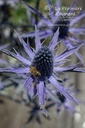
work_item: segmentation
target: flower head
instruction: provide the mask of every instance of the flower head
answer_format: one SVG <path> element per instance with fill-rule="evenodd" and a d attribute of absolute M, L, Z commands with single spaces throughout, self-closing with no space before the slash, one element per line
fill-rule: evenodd
<path fill-rule="evenodd" d="M 45 108 L 45 104 L 46 96 L 48 92 L 46 88 L 51 84 L 54 88 L 55 89 L 57 90 L 67 98 L 72 101 L 78 104 L 77 102 L 70 94 L 64 86 L 65 85 L 60 84 L 57 79 L 59 77 L 57 77 L 59 72 L 72 71 L 79 71 L 77 67 L 76 67 L 77 65 L 68 66 L 66 67 L 62 67 L 65 63 L 66 62 L 66 58 L 72 54 L 73 53 L 77 51 L 82 45 L 78 46 L 80 47 L 75 47 L 71 49 L 66 49 L 65 51 L 58 55 L 55 54 L 55 48 L 58 43 L 57 41 L 59 33 L 59 29 L 56 31 L 52 39 L 49 44 L 49 46 L 43 46 L 43 45 L 40 40 L 39 36 L 39 32 L 36 26 L 35 27 L 35 49 L 33 48 L 31 49 L 28 43 L 25 42 L 20 35 L 16 32 L 17 35 L 20 41 L 23 46 L 25 51 L 28 54 L 24 57 L 21 55 L 14 49 L 15 53 L 8 50 L 3 49 L 1 51 L 14 58 L 15 58 L 22 63 L 22 67 L 18 68 L 19 67 L 14 68 L 16 67 L 4 68 L 0 68 L 0 72 L 4 72 L 15 73 L 18 75 L 20 75 L 21 74 L 24 79 L 25 83 L 24 86 L 27 90 L 29 94 L 34 95 L 36 94 L 38 96 L 39 100 L 39 101 L 41 108 Z M 85 72 L 85 70 L 80 69 L 80 71 Z"/>
<path fill-rule="evenodd" d="M 55 107 L 56 105 L 56 111 L 58 115 L 59 115 L 62 110 L 63 107 L 70 115 L 72 115 L 77 112 L 78 112 L 75 107 L 76 107 L 75 104 L 71 104 L 73 103 L 69 101 L 68 98 L 67 98 L 62 94 L 58 91 L 53 89 L 52 88 L 51 94 L 49 91 L 49 94 L 50 97 L 49 97 L 52 101 L 53 102 L 54 102 Z M 77 92 L 78 91 L 73 89 L 72 91 L 73 86 L 71 85 L 74 85 L 68 82 L 68 79 L 65 78 L 65 80 L 64 82 L 64 79 L 60 80 L 57 80 L 61 82 L 61 83 L 65 82 L 66 80 L 66 84 L 69 83 L 69 85 L 67 87 L 68 93 L 69 91 L 72 96 L 74 96 Z M 54 96 L 53 99 L 51 98 L 52 96 L 50 96 L 50 95 L 53 95 Z M 79 99 L 77 99 L 78 103 L 80 103 Z"/>
<path fill-rule="evenodd" d="M 42 114 L 42 116 L 49 120 L 50 120 L 50 116 L 48 116 L 46 117 L 43 112 L 42 109 L 41 111 L 39 105 L 35 99 L 30 101 L 32 102 L 32 105 L 30 105 L 31 110 L 30 110 L 28 114 L 29 114 L 29 116 L 27 120 L 27 123 L 29 123 L 34 119 L 35 119 L 37 123 L 41 124 L 42 122 L 40 115 L 41 112 Z M 50 104 L 46 105 L 46 110 L 50 111 L 48 110 L 55 105 L 55 103 L 48 103 Z"/>
<path fill-rule="evenodd" d="M 84 26 L 80 27 L 77 25 L 77 27 L 75 27 L 75 24 L 83 18 L 85 17 L 85 12 L 80 10 L 80 12 L 78 14 L 74 15 L 70 18 L 70 15 L 73 14 L 74 9 L 77 3 L 77 0 L 74 0 L 73 4 L 71 5 L 67 11 L 68 12 L 63 12 L 58 8 L 61 8 L 61 2 L 58 0 L 56 2 L 54 6 L 53 5 L 50 0 L 47 0 L 47 6 L 44 8 L 48 9 L 50 17 L 50 20 L 49 18 L 44 16 L 44 15 L 34 8 L 24 2 L 25 5 L 28 10 L 29 12 L 29 9 L 32 13 L 37 14 L 40 18 L 40 20 L 37 25 L 40 29 L 39 34 L 41 39 L 44 38 L 51 36 L 55 35 L 54 34 L 57 30 L 59 27 L 59 38 L 65 47 L 71 49 L 69 48 L 73 48 L 76 44 L 76 46 L 79 46 L 79 44 L 85 44 L 85 41 L 78 38 L 79 35 L 84 35 L 85 33 L 85 28 Z M 31 32 L 23 34 L 22 35 L 23 38 L 29 37 L 33 37 L 35 36 L 34 32 Z M 81 53 L 75 52 L 75 54 L 84 66 L 84 64 L 85 64 L 83 59 L 81 55 L 79 54 Z"/>
<path fill-rule="evenodd" d="M 60 101 L 59 105 L 58 103 L 57 106 L 57 110 L 56 108 L 58 115 L 61 110 L 63 106 L 69 113 L 70 114 L 72 115 L 73 114 L 76 112 L 77 112 L 75 108 L 76 107 L 72 105 L 70 101 L 69 103 L 69 100 L 63 95 L 59 93 L 61 92 L 58 92 L 57 95 Z"/>
<path fill-rule="evenodd" d="M 53 33 L 55 33 L 58 27 L 59 27 L 59 38 L 63 39 L 69 36 L 69 28 L 70 24 L 69 17 L 66 15 L 62 16 L 64 15 L 60 15 L 54 24 L 52 28 Z"/>
<path fill-rule="evenodd" d="M 50 77 L 52 75 L 53 69 L 53 58 L 52 53 L 49 49 L 48 47 L 41 47 L 37 52 L 35 55 L 34 59 L 33 60 L 30 68 L 30 72 L 34 78 L 37 77 L 38 77 L 39 81 L 45 81 L 45 79 Z"/>
<path fill-rule="evenodd" d="M 40 12 L 26 3 L 24 2 L 23 2 L 26 7 L 27 10 L 29 11 L 29 10 L 33 13 L 38 15 L 39 16 L 41 20 L 38 23 L 38 27 L 41 28 L 45 27 L 49 29 L 45 29 L 44 32 L 42 29 L 39 34 L 40 34 L 40 38 L 43 38 L 47 36 L 53 35 L 54 31 L 55 33 L 59 26 L 59 33 L 60 35 L 61 31 L 63 31 L 66 33 L 65 37 L 62 33 L 60 37 L 60 38 L 64 38 L 69 36 L 70 40 L 71 39 L 69 33 L 71 33 L 75 35 L 78 34 L 76 35 L 84 34 L 85 30 L 84 26 L 82 27 L 78 27 L 78 28 L 74 26 L 76 22 L 77 23 L 80 20 L 85 17 L 85 12 L 80 10 L 80 11 L 77 15 L 75 14 L 71 19 L 69 15 L 69 14 L 73 12 L 76 9 L 74 9 L 77 3 L 77 0 L 74 0 L 73 4 L 71 5 L 67 11 L 68 12 L 61 12 L 59 8 L 61 8 L 61 2 L 58 0 L 56 2 L 54 6 L 53 5 L 50 0 L 47 0 L 47 4 L 45 8 L 48 9 L 51 20 L 47 17 L 46 17 Z M 32 33 L 28 33 L 26 34 L 22 34 L 22 37 L 30 37 L 32 36 L 33 38 L 34 34 Z M 75 41 L 78 41 L 76 38 Z"/>

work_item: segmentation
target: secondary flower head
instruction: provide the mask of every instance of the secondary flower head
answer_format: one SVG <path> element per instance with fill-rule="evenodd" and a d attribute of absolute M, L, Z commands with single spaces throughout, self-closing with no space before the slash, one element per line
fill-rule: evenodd
<path fill-rule="evenodd" d="M 66 49 L 65 51 L 58 55 L 55 54 L 55 49 L 56 45 L 60 42 L 57 42 L 59 34 L 59 29 L 56 31 L 53 37 L 48 46 L 43 46 L 43 45 L 40 40 L 39 36 L 39 32 L 36 26 L 35 27 L 35 48 L 30 49 L 29 43 L 26 43 L 18 33 L 17 34 L 18 37 L 20 41 L 23 46 L 25 51 L 27 54 L 28 55 L 24 57 L 21 55 L 14 49 L 15 53 L 5 49 L 1 50 L 3 52 L 10 56 L 14 57 L 22 63 L 22 67 L 18 68 L 19 67 L 4 68 L 0 68 L 0 72 L 4 72 L 15 73 L 18 75 L 20 75 L 21 74 L 25 81 L 24 87 L 26 88 L 28 92 L 31 96 L 36 95 L 38 96 L 39 100 L 39 101 L 41 108 L 44 108 L 45 106 L 46 95 L 50 92 L 47 90 L 47 86 L 51 85 L 49 84 L 53 85 L 53 89 L 54 88 L 57 90 L 67 98 L 72 101 L 76 103 L 77 105 L 77 102 L 70 94 L 64 86 L 65 85 L 60 84 L 57 79 L 58 73 L 60 73 L 66 71 L 77 71 L 85 72 L 85 70 L 80 69 L 78 70 L 77 65 L 68 66 L 66 67 L 62 67 L 66 61 L 66 58 L 72 54 L 73 53 L 77 51 L 82 45 L 81 46 L 70 49 Z"/>
<path fill-rule="evenodd" d="M 63 38 L 67 37 L 72 41 L 73 41 L 72 39 L 74 39 L 76 40 L 74 41 L 79 41 L 76 39 L 74 38 L 70 39 L 72 38 L 70 38 L 72 33 L 74 35 L 81 35 L 82 33 L 82 36 L 85 32 L 85 30 L 84 26 L 80 27 L 75 27 L 74 25 L 83 18 L 85 17 L 85 12 L 81 10 L 80 9 L 77 15 L 75 11 L 75 13 L 76 14 L 72 16 L 74 17 L 70 17 L 71 13 L 72 15 L 75 10 L 76 3 L 77 5 L 77 0 L 74 0 L 73 4 L 68 8 L 70 9 L 65 10 L 66 11 L 68 12 L 62 12 L 62 11 L 61 11 L 63 7 L 61 7 L 61 2 L 58 0 L 56 1 L 55 5 L 52 4 L 50 0 L 46 0 L 47 2 L 47 6 L 46 4 L 45 9 L 49 11 L 50 19 L 47 17 L 46 17 L 40 12 L 26 3 L 24 2 L 23 2 L 26 7 L 27 10 L 29 11 L 29 10 L 33 13 L 39 16 L 40 17 L 40 21 L 39 21 L 37 26 L 40 28 L 46 27 L 48 29 L 43 30 L 45 31 L 41 30 L 39 34 L 40 34 L 40 38 L 44 38 L 48 36 L 53 35 L 54 33 L 58 28 L 59 26 L 59 34 L 61 33 L 60 39 L 61 38 L 65 39 Z M 34 35 L 34 33 L 29 33 L 25 34 L 22 34 L 22 37 L 33 37 Z M 67 33 L 66 35 L 62 35 L 64 34 Z M 63 8 L 63 11 L 65 11 L 64 10 Z M 62 34 L 61 32 L 62 29 Z M 63 33 L 64 31 L 65 33 Z M 68 33 L 71 33 L 71 34 L 70 34 Z"/>
<path fill-rule="evenodd" d="M 72 105 L 72 104 L 62 93 L 61 95 L 59 91 L 57 94 L 57 95 L 60 101 L 59 105 L 58 103 L 57 106 L 57 110 L 56 108 L 58 115 L 61 110 L 63 106 L 69 113 L 70 114 L 72 115 L 73 114 L 76 112 L 77 112 L 74 105 Z"/>
<path fill-rule="evenodd" d="M 77 0 L 74 0 L 73 4 L 71 5 L 67 11 L 68 12 L 63 12 L 58 8 L 62 8 L 61 6 L 61 2 L 58 0 L 56 2 L 54 6 L 53 5 L 50 0 L 47 0 L 47 4 L 45 8 L 46 9 L 49 11 L 50 19 L 49 18 L 44 16 L 44 15 L 34 8 L 24 2 L 25 5 L 28 10 L 29 12 L 29 10 L 33 13 L 39 16 L 40 18 L 40 20 L 37 25 L 40 29 L 39 34 L 41 39 L 44 38 L 48 37 L 53 36 L 57 29 L 59 28 L 59 40 L 61 40 L 61 41 L 66 48 L 70 48 L 69 49 L 74 47 L 75 45 L 78 46 L 81 44 L 85 44 L 85 41 L 80 39 L 79 40 L 79 35 L 84 35 L 85 33 L 85 28 L 84 26 L 80 26 L 79 28 L 79 25 L 75 26 L 75 24 L 83 18 L 85 17 L 85 12 L 80 10 L 78 13 L 79 14 L 72 15 L 74 16 L 70 18 L 70 15 L 75 13 L 72 13 L 75 11 L 75 7 L 77 3 Z M 34 37 L 35 35 L 35 33 L 33 32 L 28 32 L 30 33 L 26 33 L 22 34 L 22 37 L 25 38 L 30 37 Z M 75 52 L 75 56 L 76 55 L 83 65 L 85 64 L 83 59 L 80 54 L 81 53 Z"/>
<path fill-rule="evenodd" d="M 69 32 L 70 22 L 68 15 L 63 15 L 65 16 L 62 15 L 58 16 L 58 17 L 52 28 L 53 33 L 55 33 L 59 26 L 59 38 L 63 39 L 69 36 Z"/>

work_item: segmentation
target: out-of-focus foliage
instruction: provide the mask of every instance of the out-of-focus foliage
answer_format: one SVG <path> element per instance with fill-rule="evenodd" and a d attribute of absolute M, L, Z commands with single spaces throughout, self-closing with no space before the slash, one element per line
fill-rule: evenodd
<path fill-rule="evenodd" d="M 26 9 L 23 4 L 22 1 L 19 0 L 12 5 L 12 0 L 10 3 L 8 0 L 6 1 L 1 1 L 0 4 L 0 44 L 11 43 L 9 44 L 16 45 L 14 30 L 14 28 L 17 32 L 17 30 L 22 31 L 32 30 L 32 28 L 30 24 L 30 18 L 28 13 L 27 15 Z M 41 0 L 42 1 L 34 0 L 36 1 L 32 0 L 28 1 L 29 0 L 23 0 L 26 2 L 43 12 L 45 11 L 45 1 Z M 35 18 L 35 17 L 33 14 L 32 16 Z M 40 5 L 37 5 L 38 4 Z"/>
<path fill-rule="evenodd" d="M 9 20 L 11 22 L 15 25 L 19 25 L 20 24 L 25 25 L 23 24 L 27 23 L 27 19 L 26 10 L 23 6 L 22 3 L 21 4 L 17 4 L 15 8 L 13 9 L 11 9 L 11 16 Z"/>

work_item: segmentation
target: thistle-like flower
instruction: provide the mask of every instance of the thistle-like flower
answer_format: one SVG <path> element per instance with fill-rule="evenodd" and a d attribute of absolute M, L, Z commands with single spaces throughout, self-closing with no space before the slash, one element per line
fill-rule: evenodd
<path fill-rule="evenodd" d="M 46 119 L 50 120 L 50 116 L 47 116 L 47 117 L 44 115 L 42 109 L 41 111 L 39 105 L 35 99 L 30 101 L 32 102 L 32 106 L 30 103 L 30 107 L 31 109 L 28 114 L 29 114 L 29 116 L 27 120 L 27 123 L 29 123 L 34 119 L 35 119 L 37 123 L 41 124 L 42 122 L 40 117 L 40 113 L 42 113 L 42 117 L 43 115 Z M 55 105 L 55 103 L 48 103 L 50 104 L 46 105 L 46 110 L 49 111 L 49 109 Z"/>
<path fill-rule="evenodd" d="M 49 93 L 46 89 L 47 86 L 52 85 L 53 85 L 53 88 L 56 89 L 67 98 L 77 104 L 78 104 L 77 102 L 70 94 L 64 86 L 65 85 L 60 84 L 57 79 L 58 79 L 58 73 L 69 71 L 78 71 L 85 72 L 85 70 L 83 70 L 80 68 L 75 67 L 78 65 L 66 66 L 68 67 L 62 67 L 65 63 L 66 62 L 66 58 L 72 54 L 73 53 L 77 51 L 82 45 L 78 47 L 75 47 L 71 49 L 66 49 L 65 51 L 58 55 L 55 54 L 55 48 L 58 43 L 57 41 L 58 39 L 59 33 L 59 29 L 56 31 L 52 39 L 49 44 L 49 46 L 43 46 L 43 42 L 42 44 L 39 37 L 39 32 L 37 29 L 37 27 L 35 27 L 35 49 L 33 48 L 31 49 L 28 43 L 25 42 L 21 36 L 17 33 L 17 35 L 20 41 L 23 46 L 26 53 L 27 53 L 27 57 L 26 58 L 21 55 L 14 49 L 15 53 L 5 49 L 1 50 L 1 51 L 14 58 L 15 58 L 22 63 L 22 67 L 18 68 L 19 67 L 4 68 L 0 68 L 0 72 L 14 73 L 18 75 L 22 75 L 25 81 L 24 87 L 27 89 L 28 93 L 30 92 L 31 95 L 37 95 L 39 99 L 40 107 L 43 108 L 45 107 L 45 102 L 47 93 Z"/>
<path fill-rule="evenodd" d="M 83 44 L 85 43 L 84 40 L 78 39 L 79 35 L 84 35 L 85 33 L 85 28 L 84 26 L 80 26 L 79 28 L 78 24 L 76 28 L 75 24 L 83 18 L 85 17 L 85 12 L 80 10 L 81 11 L 77 14 L 76 14 L 72 17 L 69 16 L 75 13 L 73 13 L 73 12 L 75 8 L 77 1 L 78 0 L 74 0 L 73 4 L 70 7 L 67 11 L 68 12 L 61 12 L 61 9 L 58 8 L 61 8 L 61 2 L 58 0 L 56 1 L 55 6 L 53 6 L 50 0 L 47 0 L 47 6 L 44 8 L 49 10 L 50 20 L 49 18 L 44 16 L 44 15 L 34 8 L 24 2 L 25 5 L 28 10 L 29 12 L 29 10 L 33 13 L 38 15 L 40 18 L 40 20 L 37 25 L 38 27 L 39 29 L 40 27 L 40 33 L 39 31 L 40 38 L 44 38 L 48 37 L 53 36 L 56 31 L 58 28 L 59 26 L 59 38 L 65 47 L 71 49 L 69 48 L 73 48 L 76 44 L 77 47 L 79 44 Z M 22 34 L 23 39 L 24 38 L 29 37 L 33 37 L 35 36 L 34 32 L 28 32 L 30 33 L 26 33 Z M 78 58 L 82 63 L 84 66 L 84 61 L 81 56 L 80 53 L 76 52 L 75 53 Z"/>
<path fill-rule="evenodd" d="M 62 110 L 63 109 L 65 109 L 69 114 L 73 116 L 73 114 L 78 112 L 75 107 L 76 107 L 75 104 L 71 103 L 73 102 L 69 102 L 71 101 L 67 99 L 69 98 L 67 98 L 62 94 L 56 90 L 55 90 L 51 88 L 50 87 L 50 92 L 48 88 L 47 90 L 49 94 L 49 96 L 48 100 L 50 101 L 51 100 L 54 104 L 56 108 L 56 112 L 58 116 Z M 71 89 L 74 87 L 72 85 L 74 84 L 69 83 L 69 85 L 67 87 L 68 93 L 69 91 L 71 95 L 74 96 L 77 92 L 77 90 Z M 66 78 L 62 79 L 59 79 L 58 81 L 63 84 L 64 83 L 65 84 L 66 83 L 67 84 L 68 83 L 68 79 Z M 80 103 L 79 99 L 77 99 L 78 103 Z"/>
<path fill-rule="evenodd" d="M 48 27 L 48 29 L 43 30 L 45 31 L 40 31 L 41 38 L 47 37 L 49 34 L 49 36 L 55 33 L 59 26 L 59 36 L 61 39 L 65 39 L 67 36 L 72 42 L 74 38 L 75 40 L 73 41 L 77 41 L 77 43 L 79 42 L 80 44 L 79 40 L 78 40 L 73 37 L 72 39 L 70 38 L 71 34 L 78 35 L 85 34 L 85 30 L 84 26 L 80 27 L 76 28 L 78 27 L 72 26 L 83 18 L 85 17 L 85 12 L 81 10 L 80 11 L 77 15 L 75 14 L 71 19 L 70 16 L 71 14 L 70 13 L 74 14 L 73 13 L 74 9 L 75 10 L 76 3 L 77 5 L 77 0 L 74 0 L 73 4 L 67 9 L 69 11 L 65 12 L 61 12 L 60 10 L 62 9 L 61 6 L 61 2 L 58 0 L 56 2 L 54 6 L 52 4 L 50 0 L 47 0 L 47 6 L 44 8 L 49 10 L 49 13 L 51 20 L 43 15 L 43 14 L 34 8 L 27 4 L 28 3 L 23 2 L 26 7 L 27 10 L 29 11 L 29 10 L 33 13 L 38 15 L 39 16 L 41 20 L 38 23 L 38 27 L 42 28 L 43 27 Z M 34 34 L 35 33 L 26 33 L 28 34 L 23 34 L 22 37 L 30 37 L 32 36 L 33 38 Z"/>
<path fill-rule="evenodd" d="M 57 110 L 56 108 L 58 115 L 61 110 L 63 106 L 69 113 L 70 114 L 72 115 L 73 114 L 77 112 L 75 108 L 75 106 L 73 106 L 69 100 L 63 95 L 60 94 L 60 92 L 58 92 L 57 95 L 60 101 L 59 105 L 58 103 L 57 106 Z"/>

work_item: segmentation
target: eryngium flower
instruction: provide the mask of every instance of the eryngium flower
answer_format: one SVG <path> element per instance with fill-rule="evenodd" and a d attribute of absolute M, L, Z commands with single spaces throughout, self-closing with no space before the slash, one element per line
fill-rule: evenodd
<path fill-rule="evenodd" d="M 29 12 L 29 10 L 33 13 L 39 16 L 40 18 L 40 20 L 37 25 L 40 29 L 39 34 L 41 39 L 46 37 L 53 36 L 56 31 L 58 28 L 59 26 L 59 38 L 62 42 L 65 47 L 68 48 L 72 48 L 76 45 L 79 46 L 77 45 L 82 44 L 84 43 L 85 45 L 85 41 L 78 38 L 80 34 L 81 35 L 84 35 L 85 33 L 85 27 L 83 25 L 79 27 L 79 25 L 75 26 L 78 22 L 79 21 L 83 18 L 85 17 L 85 12 L 83 11 L 81 11 L 77 14 L 76 15 L 75 9 L 77 2 L 77 0 L 74 0 L 73 4 L 70 7 L 67 11 L 68 12 L 60 12 L 62 11 L 58 8 L 61 8 L 61 4 L 60 0 L 57 0 L 54 6 L 53 5 L 50 0 L 47 0 L 47 4 L 45 8 L 46 9 L 49 11 L 50 19 L 47 17 L 46 17 L 40 12 L 36 9 L 32 7 L 24 2 L 25 5 L 28 10 Z M 34 37 L 35 35 L 35 33 L 33 32 L 28 32 L 30 33 L 26 33 L 22 34 L 23 39 L 24 38 L 29 37 Z M 75 52 L 76 55 L 83 65 L 85 64 L 85 63 L 80 54 L 81 53 Z M 70 14 L 72 14 L 75 13 L 75 15 L 74 16 L 70 18 Z M 67 14 L 64 14 L 65 13 Z"/>
<path fill-rule="evenodd" d="M 49 10 L 49 14 L 51 19 L 50 19 L 47 17 L 46 17 L 40 12 L 31 6 L 24 2 L 23 2 L 26 7 L 27 10 L 29 11 L 29 10 L 33 13 L 38 15 L 40 17 L 40 21 L 38 23 L 38 27 L 42 28 L 43 27 L 44 27 L 48 28 L 47 27 L 50 29 L 46 29 L 43 31 L 44 30 L 40 31 L 41 38 L 47 37 L 49 34 L 49 36 L 55 33 L 55 32 L 58 28 L 59 26 L 59 34 L 60 38 L 64 39 L 69 36 L 70 37 L 72 36 L 68 34 L 71 34 L 69 33 L 76 35 L 85 34 L 85 28 L 84 26 L 80 27 L 78 27 L 78 28 L 74 26 L 75 24 L 76 23 L 81 20 L 81 19 L 85 17 L 85 13 L 84 11 L 80 11 L 78 14 L 74 14 L 76 15 L 70 18 L 69 14 L 74 12 L 72 11 L 75 11 L 76 3 L 77 5 L 77 0 L 74 0 L 73 4 L 70 7 L 66 13 L 65 11 L 65 15 L 63 11 L 62 13 L 59 8 L 61 8 L 61 2 L 58 0 L 56 2 L 54 6 L 53 5 L 50 0 L 47 0 L 47 4 L 45 8 L 47 8 Z M 22 37 L 33 37 L 34 35 L 34 33 L 26 33 L 28 34 L 23 34 Z M 78 40 L 74 38 L 73 38 L 70 40 L 73 41 L 73 39 L 78 42 Z M 63 35 L 62 33 L 63 30 Z M 62 32 L 61 30 L 62 28 Z"/>
<path fill-rule="evenodd" d="M 75 108 L 64 95 L 61 95 L 58 91 L 57 95 L 59 99 L 59 100 L 62 102 L 58 104 L 57 107 L 57 112 L 58 114 L 61 110 L 63 106 L 69 113 L 70 114 L 72 115 L 73 114 L 78 111 L 75 110 Z"/>
<path fill-rule="evenodd" d="M 35 99 L 34 100 L 32 99 L 31 101 L 32 105 L 30 104 L 29 106 L 31 109 L 28 114 L 29 116 L 27 120 L 27 123 L 29 123 L 35 119 L 37 123 L 41 124 L 42 122 L 40 115 L 41 112 L 42 114 L 42 116 L 49 120 L 50 120 L 50 116 L 45 116 L 42 110 L 40 110 L 40 106 L 39 105 Z M 46 109 L 48 113 L 49 109 L 55 105 L 55 103 L 54 103 L 48 103 L 50 104 L 46 105 Z"/>
<path fill-rule="evenodd" d="M 79 70 L 75 67 L 78 65 L 69 66 L 65 67 L 61 67 L 65 64 L 66 60 L 66 58 L 79 49 L 81 46 L 70 49 L 71 50 L 66 49 L 65 51 L 58 55 L 55 54 L 55 48 L 58 43 L 57 41 L 59 33 L 59 30 L 55 33 L 52 39 L 49 44 L 49 46 L 43 46 L 43 45 L 40 40 L 39 35 L 39 33 L 36 27 L 35 28 L 35 49 L 33 48 L 31 49 L 28 43 L 27 44 L 17 32 L 17 35 L 20 41 L 23 46 L 26 53 L 27 53 L 28 57 L 26 58 L 21 55 L 14 49 L 15 53 L 5 49 L 1 50 L 3 52 L 10 56 L 14 57 L 15 58 L 22 63 L 22 67 L 18 68 L 19 67 L 4 68 L 0 68 L 0 72 L 4 72 L 15 73 L 18 75 L 22 75 L 25 81 L 24 87 L 27 89 L 28 93 L 30 92 L 31 95 L 37 95 L 39 99 L 39 101 L 41 108 L 44 108 L 45 104 L 45 102 L 46 96 L 48 91 L 46 91 L 46 86 L 51 84 L 56 89 L 67 98 L 72 101 L 76 103 L 77 105 L 77 102 L 70 94 L 63 85 L 58 82 L 57 78 L 58 73 L 59 73 L 67 71 L 81 71 L 81 69 Z M 84 73 L 85 71 L 85 70 L 83 71 Z"/>
<path fill-rule="evenodd" d="M 68 98 L 67 98 L 62 94 L 56 90 L 51 88 L 49 89 L 51 89 L 50 92 L 48 88 L 47 90 L 49 93 L 49 95 L 48 100 L 53 102 L 56 108 L 56 111 L 58 115 L 59 115 L 63 108 L 71 115 L 72 115 L 77 112 L 76 108 L 75 107 L 75 103 L 74 105 L 71 101 L 70 103 L 70 99 L 69 101 Z M 78 93 L 78 91 L 73 89 L 72 90 L 73 86 L 72 85 L 74 84 L 70 84 L 67 86 L 67 90 L 71 93 L 70 94 L 73 96 Z M 58 80 L 58 81 L 63 84 L 64 83 L 68 84 L 66 83 L 68 83 L 68 79 L 66 78 L 63 79 L 61 80 L 62 79 Z M 77 100 L 80 105 L 81 102 L 81 100 L 80 102 L 78 98 Z"/>

